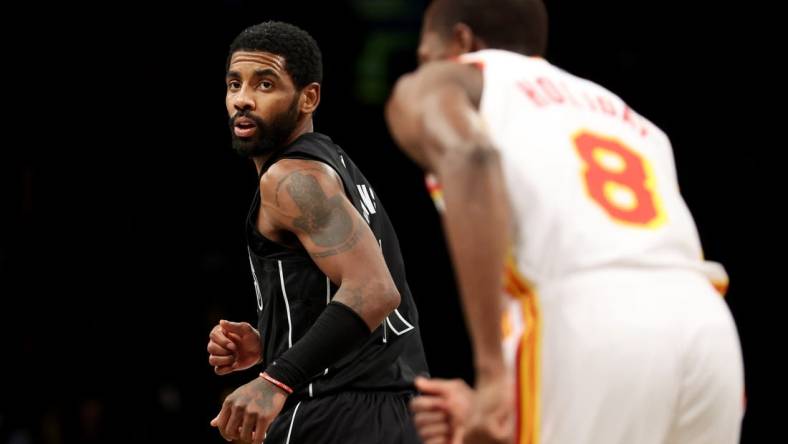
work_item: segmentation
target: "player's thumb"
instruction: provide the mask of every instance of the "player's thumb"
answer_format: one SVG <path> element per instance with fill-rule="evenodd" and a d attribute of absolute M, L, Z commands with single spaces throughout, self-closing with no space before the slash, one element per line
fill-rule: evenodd
<path fill-rule="evenodd" d="M 243 323 L 227 321 L 228 320 L 220 320 L 220 326 L 227 331 L 239 334 L 245 332 L 245 324 Z"/>
<path fill-rule="evenodd" d="M 456 382 L 452 380 L 441 379 L 437 378 L 431 379 L 419 376 L 414 381 L 416 387 L 419 392 L 427 394 L 434 394 L 438 395 L 442 394 L 446 394 L 452 391 L 455 386 L 456 388 Z"/>

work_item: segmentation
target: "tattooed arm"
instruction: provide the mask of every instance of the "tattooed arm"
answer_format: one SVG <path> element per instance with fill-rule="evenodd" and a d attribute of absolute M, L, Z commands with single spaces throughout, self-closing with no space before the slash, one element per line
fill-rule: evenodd
<path fill-rule="evenodd" d="M 357 313 L 372 331 L 381 324 L 386 316 L 399 305 L 400 296 L 386 265 L 377 240 L 364 220 L 346 196 L 341 180 L 335 171 L 321 162 L 307 160 L 285 159 L 274 164 L 262 177 L 260 187 L 262 199 L 261 220 L 266 225 L 264 229 L 279 235 L 290 233 L 296 236 L 318 266 L 340 288 L 333 300 L 343 303 Z"/>
<path fill-rule="evenodd" d="M 240 387 L 226 397 L 220 413 L 211 422 L 227 440 L 240 438 L 258 444 L 263 440 L 265 431 L 281 410 L 289 392 L 360 345 L 399 304 L 400 296 L 387 268 L 378 243 L 370 229 L 345 195 L 341 180 L 331 168 L 319 162 L 288 159 L 279 161 L 264 174 L 260 183 L 262 202 L 258 223 L 261 232 L 275 239 L 285 239 L 295 235 L 320 268 L 339 288 L 334 298 L 307 333 L 286 352 L 270 364 L 262 376 Z"/>

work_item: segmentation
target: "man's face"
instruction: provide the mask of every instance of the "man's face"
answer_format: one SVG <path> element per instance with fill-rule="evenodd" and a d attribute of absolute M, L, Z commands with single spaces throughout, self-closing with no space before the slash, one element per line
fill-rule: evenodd
<path fill-rule="evenodd" d="M 299 116 L 299 94 L 285 68 L 285 58 L 266 52 L 255 52 L 238 51 L 232 54 L 226 77 L 226 102 L 234 149 L 240 154 L 247 157 L 261 155 L 280 147 L 288 142 L 297 125 Z"/>

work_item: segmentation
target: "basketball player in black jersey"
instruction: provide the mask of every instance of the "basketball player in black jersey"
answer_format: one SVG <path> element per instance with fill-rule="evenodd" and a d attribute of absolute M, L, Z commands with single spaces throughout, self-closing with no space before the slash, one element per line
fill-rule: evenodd
<path fill-rule="evenodd" d="M 248 254 L 254 280 L 258 318 L 256 329 L 249 324 L 223 321 L 212 330 L 208 346 L 209 362 L 220 375 L 262 364 L 261 374 L 226 397 L 219 414 L 211 422 L 226 439 L 272 443 L 419 443 L 407 406 L 415 376 L 427 372 L 418 326 L 417 312 L 406 279 L 397 238 L 378 196 L 345 152 L 326 136 L 313 131 L 312 115 L 320 103 L 322 69 L 321 54 L 314 40 L 300 28 L 280 22 L 265 22 L 242 31 L 231 45 L 226 77 L 226 102 L 235 151 L 254 160 L 259 174 L 259 186 L 247 219 Z"/>

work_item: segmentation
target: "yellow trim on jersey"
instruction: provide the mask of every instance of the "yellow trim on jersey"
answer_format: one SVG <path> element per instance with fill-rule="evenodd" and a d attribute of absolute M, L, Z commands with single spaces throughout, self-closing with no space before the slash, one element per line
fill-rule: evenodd
<path fill-rule="evenodd" d="M 726 297 L 729 285 L 729 281 L 717 281 L 711 280 L 710 282 L 718 293 L 724 298 Z"/>
<path fill-rule="evenodd" d="M 508 339 L 514 332 L 513 322 L 510 313 L 507 311 L 505 311 L 502 316 L 501 323 L 501 335 L 504 340 Z"/>
<path fill-rule="evenodd" d="M 442 185 L 438 181 L 436 177 L 432 174 L 426 174 L 425 177 L 425 184 L 429 193 L 438 212 L 442 214 L 445 210 L 445 204 Z"/>
<path fill-rule="evenodd" d="M 518 271 L 513 256 L 510 255 L 505 264 L 504 284 L 507 294 L 520 301 L 525 328 L 518 345 L 516 361 L 516 387 L 517 411 L 515 444 L 538 444 L 540 432 L 540 419 L 541 343 L 541 318 L 537 295 L 527 281 Z"/>

